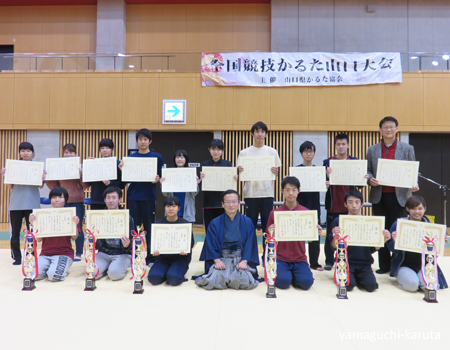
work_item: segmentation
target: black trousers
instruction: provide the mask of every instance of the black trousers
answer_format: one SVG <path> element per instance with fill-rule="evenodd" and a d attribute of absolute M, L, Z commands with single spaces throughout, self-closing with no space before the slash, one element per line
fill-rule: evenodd
<path fill-rule="evenodd" d="M 204 224 L 205 230 L 205 234 L 207 233 L 208 227 L 212 220 L 217 217 L 221 215 L 225 212 L 224 209 L 225 208 L 204 208 L 203 211 Z"/>
<path fill-rule="evenodd" d="M 11 256 L 15 261 L 21 261 L 20 238 L 20 233 L 22 225 L 22 219 L 25 218 L 27 228 L 29 231 L 30 227 L 29 216 L 32 212 L 32 210 L 10 210 L 10 216 L 11 234 L 10 238 Z"/>
<path fill-rule="evenodd" d="M 245 215 L 251 219 L 254 225 L 256 230 L 258 218 L 258 213 L 261 217 L 261 229 L 263 233 L 266 232 L 267 224 L 270 213 L 273 209 L 274 197 L 265 197 L 263 198 L 245 198 Z M 265 243 L 265 239 L 262 239 L 263 250 L 262 261 L 264 261 L 265 248 L 266 244 Z"/>
<path fill-rule="evenodd" d="M 310 266 L 312 268 L 317 268 L 321 266 L 318 262 L 318 260 L 320 253 L 320 238 L 316 241 L 312 241 L 308 243 L 308 250 Z"/>
<path fill-rule="evenodd" d="M 373 211 L 374 216 L 385 216 L 385 229 L 389 230 L 394 222 L 399 218 L 406 217 L 407 213 L 406 209 L 399 204 L 395 193 L 383 193 L 381 197 L 380 202 L 372 205 Z M 389 250 L 386 245 L 378 250 L 379 266 L 380 269 L 386 271 L 391 271 L 391 254 Z"/>
<path fill-rule="evenodd" d="M 349 267 L 349 272 L 350 282 L 346 290 L 351 291 L 356 285 L 361 288 L 369 292 L 373 292 L 374 290 L 378 289 L 378 285 L 374 274 L 371 265 L 352 265 L 350 262 Z"/>

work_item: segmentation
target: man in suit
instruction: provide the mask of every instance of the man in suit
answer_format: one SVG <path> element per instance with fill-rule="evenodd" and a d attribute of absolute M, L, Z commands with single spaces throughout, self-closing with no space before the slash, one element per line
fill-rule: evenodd
<path fill-rule="evenodd" d="M 396 187 L 384 186 L 379 185 L 377 178 L 377 166 L 379 158 L 411 161 L 415 161 L 415 156 L 414 147 L 408 144 L 398 141 L 396 137 L 398 130 L 398 122 L 396 118 L 389 116 L 382 119 L 379 124 L 381 134 L 382 138 L 381 142 L 368 148 L 367 156 L 370 191 L 369 200 L 372 204 L 373 211 L 373 215 L 380 216 L 385 216 L 385 228 L 389 230 L 392 225 L 398 218 L 407 216 L 405 205 L 407 199 L 412 196 L 412 192 L 420 190 L 417 183 L 412 189 Z M 379 268 L 376 272 L 380 274 L 386 273 L 391 270 L 391 259 L 389 250 L 385 247 L 379 249 L 378 253 L 379 261 Z"/>

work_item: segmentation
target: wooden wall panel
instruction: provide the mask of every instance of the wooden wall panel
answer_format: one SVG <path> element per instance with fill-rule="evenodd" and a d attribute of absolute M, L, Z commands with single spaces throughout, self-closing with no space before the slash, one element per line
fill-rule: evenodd
<path fill-rule="evenodd" d="M 219 130 L 223 129 L 228 130 L 232 129 L 233 101 L 234 89 L 221 88 L 217 89 L 202 88 L 198 83 L 195 88 L 196 92 L 195 102 L 196 100 L 196 115 L 197 127 L 206 127 L 212 130 Z"/>
<path fill-rule="evenodd" d="M 33 7 L 25 6 L 18 12 L 19 18 L 21 24 L 18 29 L 16 41 L 18 44 L 14 52 L 41 52 L 42 47 L 43 33 L 43 27 L 44 7 L 39 6 Z"/>
<path fill-rule="evenodd" d="M 256 50 L 257 36 L 256 37 L 257 27 L 256 8 L 256 4 L 232 4 L 233 12 L 233 51 L 249 51 L 251 52 Z"/>
<path fill-rule="evenodd" d="M 215 4 L 210 6 L 210 31 L 210 52 L 229 52 L 233 51 L 233 38 L 232 34 L 233 30 L 233 8 L 228 4 Z"/>
<path fill-rule="evenodd" d="M 86 108 L 86 126 L 91 129 L 120 129 L 122 122 L 123 88 L 123 81 L 121 73 L 94 73 L 87 75 Z"/>
<path fill-rule="evenodd" d="M 165 5 L 164 9 L 163 32 L 163 52 L 184 52 L 186 47 L 186 5 Z"/>
<path fill-rule="evenodd" d="M 160 123 L 160 113 L 159 106 L 161 106 L 159 94 L 159 74 L 155 73 L 139 74 L 128 73 L 124 75 L 123 84 L 123 109 L 122 128 L 141 128 L 144 124 L 148 129 L 157 128 Z"/>
<path fill-rule="evenodd" d="M 43 10 L 42 46 L 41 48 L 42 52 L 65 52 L 65 28 L 66 6 L 46 6 L 44 12 Z"/>
<path fill-rule="evenodd" d="M 0 123 L 0 128 L 11 129 L 13 128 L 14 116 L 14 88 L 15 80 L 13 74 L 6 74 L 0 76 L 0 116 L 1 114 Z"/>
<path fill-rule="evenodd" d="M 271 52 L 270 42 L 271 44 L 271 13 L 270 8 L 265 4 L 256 4 L 255 12 L 256 14 L 256 49 L 262 52 Z"/>
<path fill-rule="evenodd" d="M 360 86 L 346 86 L 346 107 L 347 117 L 346 121 L 348 125 L 363 126 L 372 126 L 374 120 L 381 120 L 385 115 L 385 85 L 364 85 Z"/>
<path fill-rule="evenodd" d="M 27 133 L 25 130 L 0 130 L 0 168 L 4 168 L 6 159 L 19 159 L 19 154 L 18 147 L 20 143 L 26 141 Z M 9 222 L 9 216 L 8 212 L 10 193 L 11 192 L 6 184 L 2 181 L 0 185 L 0 222 L 5 223 Z"/>
<path fill-rule="evenodd" d="M 18 19 L 17 7 L 3 6 L 0 12 L 0 43 L 9 45 L 13 44 L 13 39 L 15 39 L 16 34 L 18 31 L 20 25 L 20 21 Z"/>
<path fill-rule="evenodd" d="M 438 75 L 436 74 L 430 74 L 428 77 L 426 74 L 424 81 L 424 127 L 432 126 L 450 126 L 450 121 L 449 113 L 450 109 L 450 100 L 449 96 L 450 86 L 450 78 L 445 74 Z"/>
<path fill-rule="evenodd" d="M 96 24 L 97 10 L 96 6 L 71 6 L 66 12 L 65 39 L 64 37 L 65 45 L 65 52 L 95 52 L 96 46 Z"/>
<path fill-rule="evenodd" d="M 139 5 L 141 10 L 140 13 L 139 32 L 137 33 L 139 36 L 139 52 L 154 52 L 158 53 L 162 52 L 163 46 L 163 34 L 164 12 L 164 5 Z M 134 6 L 127 6 L 127 8 Z"/>
<path fill-rule="evenodd" d="M 341 87 L 317 87 L 315 88 L 309 89 L 309 123 L 312 127 L 316 125 L 326 125 L 330 127 L 337 128 L 346 124 L 346 89 Z"/>
<path fill-rule="evenodd" d="M 84 129 L 86 122 L 86 74 L 72 76 L 71 74 L 54 74 L 51 79 L 50 94 L 50 124 L 66 124 L 72 128 L 77 128 Z"/>
<path fill-rule="evenodd" d="M 51 76 L 42 74 L 34 74 L 17 74 L 15 78 L 14 99 L 14 119 L 15 127 L 23 127 L 31 129 L 49 129 L 49 103 Z"/>
<path fill-rule="evenodd" d="M 267 124 L 271 124 L 270 107 L 270 94 L 271 92 L 269 88 L 245 87 L 234 87 L 233 112 L 232 120 L 234 129 L 235 125 L 238 129 L 242 128 L 245 130 L 250 128 L 254 124 L 255 119 L 263 121 Z"/>
<path fill-rule="evenodd" d="M 287 125 L 302 125 L 306 130 L 308 125 L 308 111 L 309 113 L 308 103 L 309 89 L 307 88 L 285 87 L 287 88 L 274 88 L 270 90 L 270 110 L 271 118 L 270 120 L 272 124 L 276 124 L 276 129 L 282 128 L 286 128 Z"/>
<path fill-rule="evenodd" d="M 127 52 L 132 53 L 137 53 L 141 51 L 139 51 L 140 27 L 140 14 L 141 6 L 127 6 L 126 21 L 126 42 Z"/>
<path fill-rule="evenodd" d="M 190 5 L 186 7 L 186 36 L 185 38 L 186 42 L 185 46 L 186 52 L 208 52 L 210 47 L 210 33 L 211 27 L 215 24 L 210 22 L 210 5 Z"/>

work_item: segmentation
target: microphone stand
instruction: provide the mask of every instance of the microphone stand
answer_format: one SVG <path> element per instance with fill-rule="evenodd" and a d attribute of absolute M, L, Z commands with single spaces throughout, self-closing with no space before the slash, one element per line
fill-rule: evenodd
<path fill-rule="evenodd" d="M 444 212 L 443 214 L 444 224 L 447 228 L 447 218 L 446 203 L 447 205 L 446 192 L 448 190 L 450 190 L 450 188 L 445 185 L 443 185 L 431 179 L 424 176 L 420 173 L 417 175 L 422 178 L 436 185 L 442 190 L 444 202 L 443 203 L 443 208 Z"/>

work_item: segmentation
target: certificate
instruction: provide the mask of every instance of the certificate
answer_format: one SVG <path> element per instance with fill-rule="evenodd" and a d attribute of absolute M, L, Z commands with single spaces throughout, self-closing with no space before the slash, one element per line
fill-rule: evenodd
<path fill-rule="evenodd" d="M 157 175 L 157 158 L 153 157 L 124 157 L 123 160 L 124 164 L 122 170 L 122 180 L 125 182 L 154 182 Z"/>
<path fill-rule="evenodd" d="M 367 173 L 367 160 L 330 160 L 330 166 L 332 170 L 329 178 L 330 182 L 330 185 L 340 185 L 363 186 L 367 186 L 367 179 L 364 177 Z"/>
<path fill-rule="evenodd" d="M 407 161 L 395 160 L 383 159 L 379 158 L 377 166 L 377 174 L 376 178 L 380 185 L 392 186 L 395 187 L 410 188 L 417 184 L 418 180 L 418 176 L 419 166 L 420 162 L 416 161 Z"/>
<path fill-rule="evenodd" d="M 47 158 L 45 167 L 47 172 L 46 176 L 46 180 L 58 180 L 79 179 L 80 177 L 79 169 L 80 159 L 79 157 L 65 157 L 61 158 Z"/>
<path fill-rule="evenodd" d="M 105 158 L 87 159 L 83 160 L 83 182 L 93 182 L 107 180 L 117 180 L 117 157 L 107 157 Z"/>
<path fill-rule="evenodd" d="M 161 186 L 161 190 L 163 193 L 184 192 L 197 192 L 198 187 L 197 184 L 196 168 L 182 167 L 184 168 L 162 168 L 162 175 L 165 179 Z"/>
<path fill-rule="evenodd" d="M 42 186 L 42 179 L 44 168 L 44 163 L 42 162 L 27 161 L 13 160 L 7 159 L 5 165 L 6 170 L 4 180 L 4 184 L 31 185 Z"/>
<path fill-rule="evenodd" d="M 202 172 L 206 175 L 202 180 L 202 191 L 225 191 L 229 189 L 237 190 L 237 181 L 234 180 L 234 177 L 237 173 L 237 167 L 202 167 Z"/>
<path fill-rule="evenodd" d="M 289 175 L 298 178 L 300 182 L 300 188 L 301 192 L 327 192 L 326 183 L 326 171 L 325 167 L 321 166 L 301 166 L 297 167 L 289 167 Z"/>
<path fill-rule="evenodd" d="M 72 218 L 76 215 L 76 211 L 74 207 L 66 207 L 62 208 L 34 209 L 33 212 L 37 220 L 33 224 L 36 237 L 39 238 L 49 237 L 70 236 L 75 236 L 77 233 L 77 226 Z"/>
<path fill-rule="evenodd" d="M 179 254 L 182 252 L 189 253 L 191 248 L 192 230 L 192 224 L 188 223 L 189 224 L 152 224 L 151 245 L 151 254 L 157 251 L 161 254 Z"/>
<path fill-rule="evenodd" d="M 102 239 L 110 239 L 119 238 L 124 236 L 128 237 L 130 233 L 129 230 L 129 210 L 86 210 L 86 228 L 93 232 L 98 231 L 95 238 Z"/>
<path fill-rule="evenodd" d="M 275 174 L 272 173 L 271 168 L 275 166 L 275 156 L 244 156 L 239 158 L 239 164 L 245 169 L 240 175 L 240 180 L 243 181 L 273 180 L 277 179 L 276 178 Z"/>
<path fill-rule="evenodd" d="M 317 225 L 318 223 L 317 210 L 302 210 L 300 211 L 274 211 L 275 232 L 278 241 L 311 241 L 319 239 Z"/>
<path fill-rule="evenodd" d="M 385 216 L 374 216 L 352 215 L 339 215 L 339 226 L 341 230 L 341 236 L 348 236 L 347 242 L 349 246 L 384 247 L 384 238 L 383 231 L 385 227 Z"/>
<path fill-rule="evenodd" d="M 438 256 L 444 257 L 445 242 L 446 226 L 444 225 L 416 221 L 403 219 L 399 219 L 397 222 L 397 238 L 395 242 L 395 249 L 418 253 L 422 253 L 422 248 L 425 243 L 423 241 L 423 236 L 427 236 L 431 238 L 437 237 L 437 243 L 435 238 L 435 240 Z"/>

